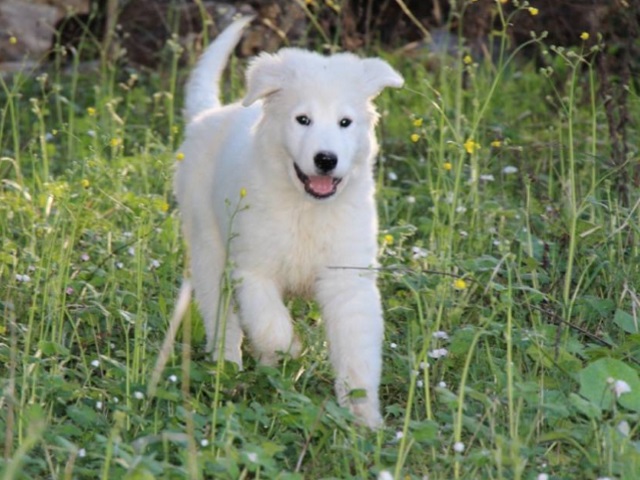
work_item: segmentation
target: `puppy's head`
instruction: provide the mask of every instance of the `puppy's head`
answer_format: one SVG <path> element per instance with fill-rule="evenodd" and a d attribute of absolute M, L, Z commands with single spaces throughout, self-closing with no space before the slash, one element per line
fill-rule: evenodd
<path fill-rule="evenodd" d="M 276 55 L 262 54 L 253 61 L 247 72 L 247 93 L 242 103 L 247 106 L 259 100 L 263 101 L 264 116 L 260 127 L 278 145 L 292 181 L 299 190 L 316 199 L 328 199 L 340 191 L 357 171 L 366 168 L 377 147 L 373 133 L 377 117 L 372 101 L 385 87 L 400 88 L 404 79 L 386 62 L 377 58 L 361 59 L 349 53 L 326 56 L 298 49 L 283 49 Z M 275 157 L 272 161 L 281 161 Z"/>

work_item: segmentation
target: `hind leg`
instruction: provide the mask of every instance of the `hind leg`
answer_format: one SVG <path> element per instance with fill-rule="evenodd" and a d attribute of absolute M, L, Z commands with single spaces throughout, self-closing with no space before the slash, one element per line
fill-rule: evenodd
<path fill-rule="evenodd" d="M 225 296 L 232 295 L 223 288 L 225 263 L 224 248 L 215 229 L 200 229 L 191 240 L 191 268 L 196 299 L 203 317 L 207 338 L 207 351 L 212 351 L 213 359 L 217 360 L 221 350 L 225 360 L 234 362 L 242 369 L 242 363 L 241 344 L 243 335 L 238 316 L 234 309 L 233 301 Z"/>

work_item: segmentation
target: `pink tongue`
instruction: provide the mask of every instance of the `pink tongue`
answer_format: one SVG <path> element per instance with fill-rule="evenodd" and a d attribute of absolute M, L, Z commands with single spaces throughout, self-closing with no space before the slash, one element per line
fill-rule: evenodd
<path fill-rule="evenodd" d="M 311 190 L 317 194 L 321 195 L 325 195 L 333 191 L 333 181 L 332 177 L 326 176 L 310 176 L 308 179 L 308 186 Z"/>

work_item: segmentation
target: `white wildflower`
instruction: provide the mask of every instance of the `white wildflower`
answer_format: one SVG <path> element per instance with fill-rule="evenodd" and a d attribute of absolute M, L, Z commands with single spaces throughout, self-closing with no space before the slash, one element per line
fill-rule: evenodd
<path fill-rule="evenodd" d="M 455 442 L 453 446 L 454 451 L 458 453 L 460 453 L 464 452 L 465 448 L 465 446 L 463 442 Z"/>
<path fill-rule="evenodd" d="M 412 255 L 413 259 L 418 259 L 427 257 L 428 253 L 427 250 L 417 246 L 413 246 L 412 249 Z"/>
<path fill-rule="evenodd" d="M 488 182 L 494 181 L 495 179 L 493 174 L 481 174 L 479 178 L 480 178 L 480 180 Z"/>
<path fill-rule="evenodd" d="M 381 470 L 378 475 L 377 480 L 394 480 L 392 473 L 391 473 L 387 470 Z"/>
<path fill-rule="evenodd" d="M 449 340 L 449 336 L 446 332 L 442 331 L 436 331 L 432 333 L 432 337 L 435 339 Z"/>
<path fill-rule="evenodd" d="M 404 433 L 401 431 L 397 431 L 395 434 L 396 441 L 397 440 L 399 440 L 403 438 L 404 437 Z"/>
<path fill-rule="evenodd" d="M 422 388 L 424 385 L 424 383 L 422 379 L 418 379 L 416 382 L 416 386 L 419 388 Z"/>
<path fill-rule="evenodd" d="M 410 204 L 415 204 L 416 202 L 416 198 L 413 196 L 407 196 L 406 198 L 406 202 Z"/>
<path fill-rule="evenodd" d="M 258 457 L 257 453 L 253 452 L 248 452 L 247 455 L 248 460 L 253 463 L 257 463 L 258 459 Z"/>
<path fill-rule="evenodd" d="M 395 349 L 397 348 L 397 344 L 393 342 L 392 341 L 389 345 L 391 349 Z"/>
<path fill-rule="evenodd" d="M 155 259 L 152 259 L 149 267 L 151 270 L 159 268 L 161 264 L 159 260 Z"/>
<path fill-rule="evenodd" d="M 27 274 L 16 274 L 15 277 L 16 281 L 24 283 L 27 283 L 31 281 L 31 277 Z"/>
<path fill-rule="evenodd" d="M 173 383 L 176 383 L 178 379 L 176 375 L 175 374 L 171 374 L 170 376 L 169 374 L 168 380 Z"/>
<path fill-rule="evenodd" d="M 441 388 L 447 388 L 447 384 L 443 381 L 441 381 L 438 383 L 438 387 Z"/>
<path fill-rule="evenodd" d="M 535 478 L 538 480 L 547 480 L 549 479 L 549 475 L 546 473 L 541 473 Z"/>
<path fill-rule="evenodd" d="M 97 359 L 95 359 L 91 361 L 91 365 L 96 368 L 100 366 L 100 361 Z"/>
<path fill-rule="evenodd" d="M 630 424 L 625 420 L 620 421 L 616 427 L 616 428 L 620 434 L 626 437 L 628 437 L 630 432 Z"/>
<path fill-rule="evenodd" d="M 396 181 L 398 178 L 397 174 L 395 172 L 391 171 L 389 171 L 387 177 L 388 175 L 388 179 L 392 181 Z"/>
<path fill-rule="evenodd" d="M 80 448 L 78 451 L 78 455 L 80 458 L 84 458 L 86 455 L 86 449 L 84 448 Z"/>
<path fill-rule="evenodd" d="M 505 166 L 502 171 L 502 173 L 506 175 L 513 174 L 518 172 L 518 168 L 514 166 Z M 543 475 L 547 475 L 545 474 L 540 474 Z"/>
<path fill-rule="evenodd" d="M 101 401 L 97 401 L 95 405 L 95 408 L 98 410 L 102 410 L 103 406 L 103 402 Z"/>
<path fill-rule="evenodd" d="M 210 444 L 209 443 L 208 439 L 204 438 L 202 440 L 201 438 L 200 444 L 202 447 L 206 447 Z"/>
<path fill-rule="evenodd" d="M 445 356 L 448 354 L 448 350 L 445 348 L 438 348 L 440 349 L 435 349 L 429 352 L 428 351 L 428 356 L 432 358 L 437 359 Z"/>
<path fill-rule="evenodd" d="M 144 393 L 143 393 L 139 391 L 135 391 L 133 395 L 135 396 L 133 397 L 139 400 L 142 400 L 144 397 Z"/>
<path fill-rule="evenodd" d="M 623 380 L 616 380 L 613 384 L 613 389 L 616 396 L 618 398 L 622 395 L 626 393 L 630 393 L 631 389 L 628 383 Z"/>
<path fill-rule="evenodd" d="M 468 210 L 467 209 L 465 206 L 459 205 L 461 206 L 456 207 L 455 211 L 458 213 L 464 213 Z"/>

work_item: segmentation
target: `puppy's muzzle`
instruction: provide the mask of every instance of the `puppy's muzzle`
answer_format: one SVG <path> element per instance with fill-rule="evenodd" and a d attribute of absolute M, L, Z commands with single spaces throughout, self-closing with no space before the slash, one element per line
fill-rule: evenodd
<path fill-rule="evenodd" d="M 303 172 L 298 165 L 294 162 L 294 167 L 297 177 L 303 185 L 306 193 L 317 199 L 325 199 L 333 196 L 336 192 L 338 186 L 343 179 L 330 174 L 337 167 L 338 159 L 334 153 L 330 152 L 318 152 L 314 157 L 314 164 L 318 175 L 308 175 Z"/>

